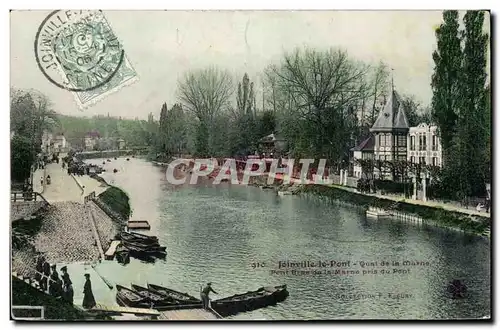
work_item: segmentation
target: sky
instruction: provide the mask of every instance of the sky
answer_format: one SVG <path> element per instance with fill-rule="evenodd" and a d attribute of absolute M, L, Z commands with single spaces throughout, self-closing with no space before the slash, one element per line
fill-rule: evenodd
<path fill-rule="evenodd" d="M 11 87 L 26 89 L 35 89 L 47 95 L 52 101 L 54 110 L 63 114 L 81 116 L 106 115 L 146 119 L 150 111 L 158 118 L 162 104 L 166 102 L 169 107 L 178 101 L 177 81 L 189 70 L 215 65 L 230 72 L 235 82 L 240 81 L 246 71 L 257 86 L 257 104 L 262 104 L 262 98 L 260 77 L 264 68 L 269 64 L 278 63 L 284 52 L 305 46 L 320 49 L 339 47 L 347 50 L 351 57 L 373 64 L 383 61 L 393 70 L 395 88 L 401 93 L 414 95 L 424 106 L 430 103 L 432 95 L 430 83 L 433 69 L 432 52 L 436 48 L 435 29 L 442 21 L 442 11 L 163 11 L 103 11 L 115 34 L 122 44 L 129 61 L 139 77 L 136 82 L 108 95 L 90 107 L 80 110 L 71 92 L 57 87 L 47 80 L 38 67 L 35 59 L 34 46 L 35 35 L 41 23 L 51 11 L 11 11 L 11 42 L 10 46 L 11 70 Z"/>

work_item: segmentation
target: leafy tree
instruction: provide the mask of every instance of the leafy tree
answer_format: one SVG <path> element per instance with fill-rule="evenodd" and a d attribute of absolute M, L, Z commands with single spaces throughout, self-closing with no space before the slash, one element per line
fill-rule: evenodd
<path fill-rule="evenodd" d="M 229 101 L 233 90 L 232 81 L 228 72 L 219 69 L 215 67 L 211 67 L 206 69 L 190 71 L 179 81 L 178 86 L 179 98 L 184 108 L 195 116 L 197 121 L 196 146 L 196 154 L 199 156 L 207 156 L 217 150 L 217 146 L 211 143 L 218 139 L 214 138 L 215 132 L 214 128 L 215 124 L 215 120 L 217 116 L 228 109 L 229 105 Z"/>
<path fill-rule="evenodd" d="M 443 11 L 443 19 L 444 21 L 436 31 L 437 45 L 437 49 L 432 55 L 435 65 L 431 86 L 433 91 L 432 104 L 432 115 L 439 129 L 443 153 L 444 164 L 449 162 L 447 152 L 450 148 L 453 137 L 456 131 L 457 115 L 459 104 L 461 90 L 460 86 L 461 76 L 461 64 L 462 60 L 461 43 L 459 33 L 458 12 L 454 10 Z"/>
<path fill-rule="evenodd" d="M 462 34 L 464 41 L 462 68 L 460 112 L 458 118 L 458 129 L 457 136 L 461 163 L 464 170 L 460 173 L 468 178 L 462 187 L 465 196 L 472 195 L 476 196 L 485 194 L 485 173 L 489 171 L 487 167 L 487 143 L 489 134 L 487 118 L 485 114 L 488 110 L 487 103 L 486 76 L 486 55 L 489 36 L 483 32 L 484 16 L 484 11 L 474 11 L 467 11 L 463 19 L 465 28 Z"/>
<path fill-rule="evenodd" d="M 35 154 L 30 137 L 25 136 L 16 134 L 11 140 L 11 179 L 17 182 L 22 182 L 29 178 L 31 171 L 31 167 L 35 160 Z"/>

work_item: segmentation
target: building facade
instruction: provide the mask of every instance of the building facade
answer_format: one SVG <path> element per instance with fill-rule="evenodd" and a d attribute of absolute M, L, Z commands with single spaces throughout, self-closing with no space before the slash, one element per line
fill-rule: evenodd
<path fill-rule="evenodd" d="M 68 144 L 64 135 L 62 134 L 53 137 L 52 142 L 53 151 L 56 152 L 67 152 L 68 150 Z"/>
<path fill-rule="evenodd" d="M 437 126 L 432 126 L 425 123 L 422 123 L 417 126 L 410 128 L 408 138 L 408 162 L 422 164 L 442 167 L 442 151 Z"/>
<path fill-rule="evenodd" d="M 374 160 L 389 161 L 407 160 L 407 144 L 409 128 L 408 120 L 399 95 L 393 88 L 389 97 L 384 107 L 380 112 L 374 124 L 370 130 L 374 137 Z M 376 171 L 383 172 L 384 176 L 393 177 L 388 168 L 380 168 Z M 391 178 L 394 180 L 399 178 Z"/>
<path fill-rule="evenodd" d="M 437 126 L 434 126 L 422 123 L 415 127 L 409 127 L 406 114 L 399 96 L 393 89 L 391 94 L 370 131 L 372 135 L 367 138 L 357 146 L 351 149 L 353 162 L 352 169 L 352 175 L 357 178 L 362 178 L 364 173 L 357 159 L 369 159 L 385 161 L 404 160 L 414 163 L 432 165 L 442 167 L 442 151 Z M 382 173 L 385 179 L 397 180 L 399 178 L 392 178 L 392 174 L 388 168 L 372 170 L 379 178 Z"/>
<path fill-rule="evenodd" d="M 94 131 L 94 132 L 88 132 L 84 138 L 84 144 L 85 150 L 89 151 L 94 150 L 97 144 L 100 139 L 100 135 L 99 132 Z"/>

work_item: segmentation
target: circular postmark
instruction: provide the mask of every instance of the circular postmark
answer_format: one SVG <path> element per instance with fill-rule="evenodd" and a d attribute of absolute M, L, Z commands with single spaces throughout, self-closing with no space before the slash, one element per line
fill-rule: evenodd
<path fill-rule="evenodd" d="M 124 60 L 124 51 L 101 11 L 79 10 L 56 10 L 51 13 L 43 20 L 36 34 L 34 47 L 37 64 L 44 75 L 50 82 L 59 87 L 74 92 L 81 92 L 93 90 L 103 86 L 109 82 L 118 71 Z"/>

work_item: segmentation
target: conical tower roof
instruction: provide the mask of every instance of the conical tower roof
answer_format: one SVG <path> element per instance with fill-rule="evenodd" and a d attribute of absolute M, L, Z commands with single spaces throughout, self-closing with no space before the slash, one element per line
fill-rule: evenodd
<path fill-rule="evenodd" d="M 387 102 L 384 107 L 380 112 L 377 119 L 374 124 L 370 130 L 372 132 L 402 132 L 404 133 L 409 131 L 409 126 L 406 114 L 399 95 L 395 90 L 392 90 L 391 94 Z"/>

